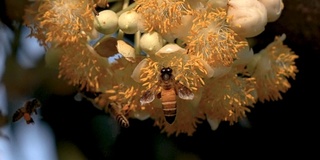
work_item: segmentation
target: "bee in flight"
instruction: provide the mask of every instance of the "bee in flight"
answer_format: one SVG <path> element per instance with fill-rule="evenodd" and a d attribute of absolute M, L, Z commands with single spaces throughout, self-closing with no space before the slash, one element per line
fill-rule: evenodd
<path fill-rule="evenodd" d="M 40 108 L 41 106 L 41 104 L 39 100 L 35 98 L 29 100 L 24 103 L 23 107 L 19 108 L 14 114 L 13 117 L 12 122 L 15 122 L 19 120 L 20 120 L 23 116 L 27 124 L 33 124 L 34 122 L 34 121 L 31 116 L 33 112 L 36 114 L 37 114 L 37 108 Z"/>
<path fill-rule="evenodd" d="M 110 103 L 109 102 L 108 108 L 110 115 L 112 115 L 116 121 L 120 124 L 120 126 L 127 128 L 129 127 L 129 122 L 128 120 L 121 111 L 121 104 L 117 103 L 112 103 L 114 102 Z"/>
<path fill-rule="evenodd" d="M 141 105 L 143 105 L 147 103 L 151 103 L 155 98 L 155 95 L 157 95 L 157 98 L 161 99 L 163 112 L 165 117 L 166 121 L 171 124 L 174 122 L 176 116 L 177 104 L 176 100 L 177 94 L 179 98 L 186 100 L 191 100 L 195 97 L 194 96 L 193 92 L 188 88 L 177 81 L 176 82 L 175 78 L 172 73 L 172 69 L 168 67 L 163 67 L 165 68 L 162 68 L 160 72 L 161 72 L 159 79 L 159 80 L 156 85 L 152 87 L 143 94 L 140 100 Z"/>

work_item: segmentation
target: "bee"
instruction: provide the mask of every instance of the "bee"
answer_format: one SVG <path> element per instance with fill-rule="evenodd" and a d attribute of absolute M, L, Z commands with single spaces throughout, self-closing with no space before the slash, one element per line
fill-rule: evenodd
<path fill-rule="evenodd" d="M 111 102 L 113 103 L 109 103 L 108 108 L 108 112 L 109 110 L 110 115 L 112 115 L 116 121 L 120 124 L 120 126 L 127 128 L 129 127 L 129 122 L 128 120 L 121 111 L 121 104 L 119 103 Z"/>
<path fill-rule="evenodd" d="M 106 111 L 118 122 L 120 126 L 127 128 L 129 127 L 129 122 L 127 118 L 125 116 L 121 111 L 122 106 L 121 105 L 120 103 L 114 102 L 110 102 L 107 106 Z M 104 111 L 105 107 L 102 107 L 102 108 L 95 103 L 93 99 L 97 98 L 103 92 L 96 92 L 80 90 L 76 96 L 74 97 L 79 101 L 81 101 L 82 97 L 87 99 L 92 102 L 93 105 L 97 108 Z"/>
<path fill-rule="evenodd" d="M 176 100 L 177 96 L 182 99 L 187 100 L 191 100 L 195 97 L 194 96 L 193 92 L 188 88 L 182 84 L 178 81 L 176 81 L 174 75 L 172 74 L 173 70 L 169 67 L 163 67 L 160 72 L 161 72 L 159 79 L 159 80 L 156 85 L 152 87 L 143 94 L 140 100 L 141 105 L 143 105 L 147 103 L 151 103 L 155 98 L 155 94 L 160 99 L 162 103 L 162 107 L 165 118 L 168 123 L 172 124 L 174 121 L 176 116 L 177 104 Z"/>
<path fill-rule="evenodd" d="M 37 108 L 40 108 L 41 106 L 41 104 L 39 100 L 35 98 L 29 100 L 24 103 L 23 107 L 19 108 L 14 114 L 13 117 L 12 122 L 15 122 L 19 120 L 20 120 L 23 116 L 27 124 L 34 124 L 34 121 L 31 116 L 33 112 L 34 113 L 37 114 Z"/>

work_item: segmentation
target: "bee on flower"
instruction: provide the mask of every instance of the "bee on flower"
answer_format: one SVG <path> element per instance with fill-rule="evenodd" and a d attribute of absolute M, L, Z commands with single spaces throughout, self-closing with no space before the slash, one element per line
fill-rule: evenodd
<path fill-rule="evenodd" d="M 170 135 L 186 134 L 190 136 L 196 131 L 197 125 L 206 119 L 214 131 L 222 120 L 233 124 L 244 118 L 257 101 L 281 99 L 281 92 L 285 92 L 290 88 L 289 77 L 294 79 L 298 70 L 293 61 L 299 57 L 283 44 L 286 35 L 279 37 L 266 48 L 255 54 L 246 38 L 257 36 L 263 32 L 266 24 L 278 19 L 283 8 L 282 0 L 265 1 L 247 0 L 202 0 L 198 1 L 188 0 L 138 0 L 124 4 L 120 1 L 113 2 L 117 4 L 121 3 L 122 9 L 117 9 L 104 0 L 86 0 L 82 1 L 68 0 L 56 0 L 52 1 L 37 1 L 26 9 L 25 23 L 31 28 L 31 36 L 38 38 L 39 42 L 48 48 L 46 55 L 48 64 L 53 54 L 57 55 L 59 77 L 68 81 L 70 85 L 77 86 L 80 90 L 99 94 L 93 97 L 87 97 L 97 108 L 113 115 L 123 126 L 128 127 L 130 118 L 143 120 L 150 118 L 154 120 L 154 124 Z M 126 35 L 134 35 L 133 44 L 126 40 Z M 90 43 L 93 39 L 98 40 L 94 44 Z"/>

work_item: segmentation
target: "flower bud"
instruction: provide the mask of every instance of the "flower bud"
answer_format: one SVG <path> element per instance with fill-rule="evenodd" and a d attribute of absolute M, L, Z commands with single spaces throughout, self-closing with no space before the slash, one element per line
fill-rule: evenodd
<path fill-rule="evenodd" d="M 273 22 L 277 20 L 279 18 L 284 7 L 284 5 L 282 1 L 283 0 L 258 0 L 266 7 L 267 11 L 267 16 L 268 22 Z"/>
<path fill-rule="evenodd" d="M 94 26 L 97 31 L 104 34 L 110 34 L 115 32 L 118 28 L 118 17 L 116 13 L 114 11 L 110 10 L 104 10 L 98 13 L 100 14 L 96 16 L 94 20 Z"/>
<path fill-rule="evenodd" d="M 129 34 L 133 34 L 137 32 L 138 30 L 138 22 L 139 16 L 138 18 L 138 13 L 134 11 L 127 11 L 123 13 L 119 16 L 119 18 L 118 23 L 119 27 L 124 33 Z"/>
<path fill-rule="evenodd" d="M 163 39 L 161 35 L 159 33 L 155 32 L 152 32 L 148 33 L 144 33 L 141 37 L 140 42 L 140 46 L 142 50 L 142 51 L 146 52 L 149 56 L 153 56 L 153 54 L 157 52 L 157 51 L 163 47 Z"/>
<path fill-rule="evenodd" d="M 228 14 L 231 18 L 230 22 L 231 26 L 232 29 L 239 35 L 245 37 L 253 37 L 258 35 L 263 32 L 267 23 L 267 11 L 264 5 L 263 4 L 256 0 L 229 0 Z"/>

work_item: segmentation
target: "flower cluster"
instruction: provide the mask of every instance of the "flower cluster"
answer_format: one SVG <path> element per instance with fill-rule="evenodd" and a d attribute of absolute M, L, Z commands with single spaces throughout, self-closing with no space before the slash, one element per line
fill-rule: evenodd
<path fill-rule="evenodd" d="M 131 3 L 126 0 L 112 1 L 115 7 L 122 3 L 122 8 L 113 7 L 104 1 L 84 0 L 80 1 L 72 0 L 40 0 L 35 2 L 26 9 L 25 22 L 31 29 L 31 36 L 38 38 L 39 42 L 47 48 L 46 60 L 48 65 L 58 59 L 59 77 L 66 79 L 70 84 L 78 87 L 80 92 L 84 91 L 98 93 L 95 97 L 85 97 L 92 101 L 97 107 L 109 113 L 109 103 L 120 104 L 120 113 L 129 118 L 136 118 L 142 120 L 149 118 L 154 119 L 156 125 L 169 135 L 184 133 L 191 135 L 196 131 L 196 126 L 204 120 L 208 121 L 212 129 L 216 129 L 221 121 L 227 121 L 233 124 L 246 115 L 258 100 L 262 102 L 281 99 L 281 94 L 287 91 L 290 87 L 289 78 L 294 78 L 298 70 L 293 61 L 299 57 L 284 44 L 285 34 L 275 38 L 274 42 L 259 52 L 255 52 L 250 48 L 247 38 L 254 37 L 263 32 L 265 25 L 278 19 L 284 6 L 281 0 L 202 0 L 198 1 L 188 0 L 137 0 Z M 159 97 L 167 84 L 163 84 L 161 69 L 167 67 L 171 68 L 174 80 L 168 89 L 175 88 L 176 113 L 174 123 L 168 123 L 165 118 L 167 116 L 163 109 L 167 106 L 166 97 Z M 184 91 L 177 86 L 186 88 L 194 94 L 194 98 L 186 100 Z M 126 35 L 134 35 L 133 45 L 125 40 Z M 97 7 L 107 7 L 99 13 Z M 147 99 L 147 103 L 141 103 L 143 98 Z M 92 40 L 97 40 L 95 44 L 91 45 Z M 115 55 L 119 56 L 111 60 Z"/>

